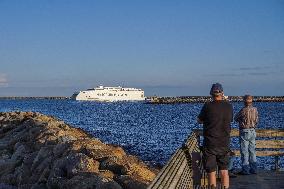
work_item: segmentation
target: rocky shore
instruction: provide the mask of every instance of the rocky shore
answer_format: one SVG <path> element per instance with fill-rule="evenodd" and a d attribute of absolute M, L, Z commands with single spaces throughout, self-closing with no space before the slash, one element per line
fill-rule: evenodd
<path fill-rule="evenodd" d="M 147 101 L 147 103 L 152 104 L 173 104 L 192 103 L 204 103 L 212 100 L 210 96 L 191 96 L 171 97 L 159 97 L 155 96 L 153 97 L 149 97 Z M 284 102 L 284 96 L 255 96 L 254 99 L 255 102 Z M 243 97 L 241 96 L 228 96 L 227 99 L 228 100 L 232 102 L 239 102 L 243 101 Z"/>
<path fill-rule="evenodd" d="M 85 189 L 144 189 L 155 178 L 157 171 L 151 169 L 136 157 L 127 154 L 121 147 L 105 144 L 98 139 L 92 137 L 80 129 L 74 128 L 55 118 L 38 113 L 30 112 L 11 112 L 7 113 L 0 113 L 0 188 L 39 189 L 56 189 L 60 188 Z"/>

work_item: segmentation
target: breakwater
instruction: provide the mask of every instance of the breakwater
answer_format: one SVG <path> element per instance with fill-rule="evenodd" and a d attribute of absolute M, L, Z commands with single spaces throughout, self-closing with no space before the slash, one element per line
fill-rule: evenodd
<path fill-rule="evenodd" d="M 206 102 L 211 101 L 211 97 L 209 96 L 190 96 L 172 97 L 161 97 L 153 96 L 155 97 L 150 97 L 147 99 L 147 103 L 152 104 L 169 104 L 188 103 L 202 103 Z M 284 102 L 284 96 L 255 96 L 254 99 L 255 102 Z M 232 102 L 241 102 L 243 99 L 243 97 L 241 96 L 228 96 L 226 99 Z"/>
<path fill-rule="evenodd" d="M 55 118 L 38 113 L 30 112 L 10 112 L 0 113 L 0 188 L 19 188 L 23 189 L 36 188 L 60 188 L 85 189 L 90 188 L 107 189 L 145 189 L 150 182 L 156 177 L 155 170 L 151 169 L 135 156 L 128 155 L 121 147 L 103 143 L 98 139 L 92 137 L 81 129 L 74 128 Z"/>
<path fill-rule="evenodd" d="M 70 99 L 70 97 L 59 97 L 61 96 L 57 97 L 23 97 L 10 96 L 6 97 L 0 97 L 0 101 L 1 99 L 6 100 L 4 99 L 11 100 L 24 100 L 29 99 L 33 100 L 40 99 L 53 100 Z"/>

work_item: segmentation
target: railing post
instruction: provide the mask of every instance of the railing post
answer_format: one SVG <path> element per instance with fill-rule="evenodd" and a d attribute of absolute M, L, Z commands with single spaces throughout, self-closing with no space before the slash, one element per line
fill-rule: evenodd
<path fill-rule="evenodd" d="M 279 169 L 279 156 L 275 156 L 275 171 L 278 171 Z"/>
<path fill-rule="evenodd" d="M 194 130 L 194 132 L 197 138 L 198 147 L 202 146 L 201 145 L 201 138 L 200 140 L 201 137 L 199 133 L 199 130 Z"/>
<path fill-rule="evenodd" d="M 202 146 L 201 145 L 201 141 L 199 133 L 197 137 L 198 147 Z"/>

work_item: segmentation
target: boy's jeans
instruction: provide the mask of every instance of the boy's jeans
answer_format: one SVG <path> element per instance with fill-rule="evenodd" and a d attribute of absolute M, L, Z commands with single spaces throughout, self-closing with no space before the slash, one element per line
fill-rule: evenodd
<path fill-rule="evenodd" d="M 256 173 L 256 171 L 257 167 L 256 162 L 255 141 L 256 135 L 255 129 L 251 128 L 252 129 L 244 129 L 240 130 L 240 148 L 242 164 L 242 168 L 243 172 L 248 173 Z"/>

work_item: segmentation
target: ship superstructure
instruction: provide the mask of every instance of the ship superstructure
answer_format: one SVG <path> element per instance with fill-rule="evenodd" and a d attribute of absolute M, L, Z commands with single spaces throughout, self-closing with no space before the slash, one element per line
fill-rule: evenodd
<path fill-rule="evenodd" d="M 75 92 L 72 96 L 72 99 L 78 100 L 97 101 L 109 102 L 122 101 L 144 101 L 145 99 L 144 92 L 142 89 L 132 88 L 125 88 L 120 86 L 116 87 L 105 87 L 101 85 L 95 88 L 91 88 L 84 91 Z"/>

